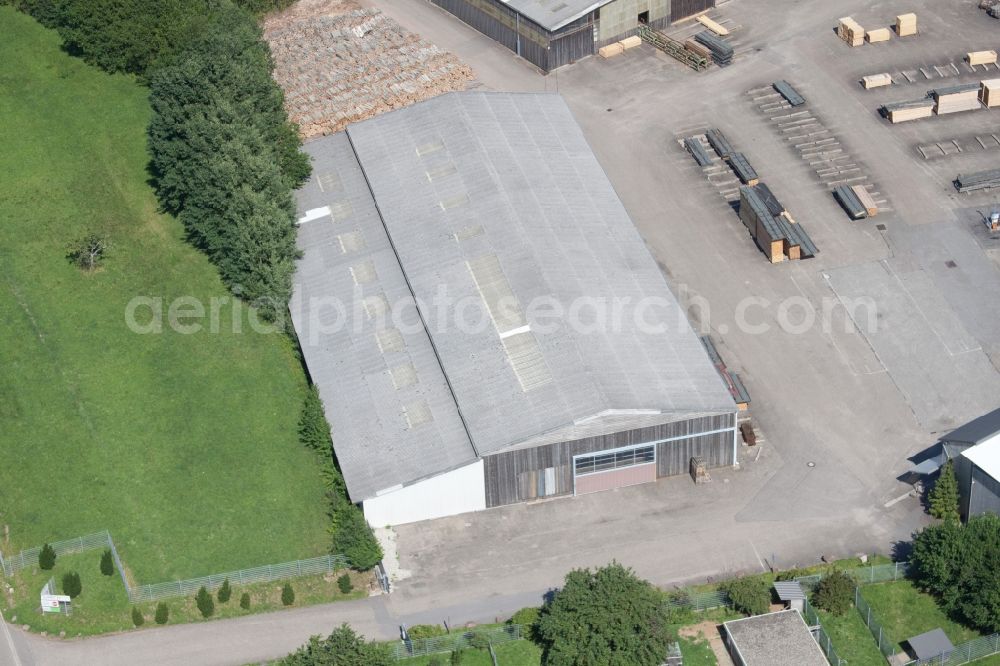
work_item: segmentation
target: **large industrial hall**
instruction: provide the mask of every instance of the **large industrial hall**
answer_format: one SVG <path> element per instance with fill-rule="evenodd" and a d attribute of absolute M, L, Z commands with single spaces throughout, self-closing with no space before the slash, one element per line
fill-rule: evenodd
<path fill-rule="evenodd" d="M 688 472 L 693 457 L 709 468 L 736 463 L 736 405 L 559 95 L 462 92 L 443 96 L 357 124 L 342 132 L 307 144 L 315 173 L 299 195 L 301 259 L 290 309 L 308 368 L 321 394 L 332 429 L 335 448 L 352 500 L 361 502 L 371 525 L 399 524 L 557 495 L 583 494 Z M 487 323 L 470 329 L 435 306 L 442 293 L 473 322 Z M 561 307 L 564 315 L 539 322 L 537 303 Z M 616 321 L 602 321 L 605 302 L 621 309 Z"/>

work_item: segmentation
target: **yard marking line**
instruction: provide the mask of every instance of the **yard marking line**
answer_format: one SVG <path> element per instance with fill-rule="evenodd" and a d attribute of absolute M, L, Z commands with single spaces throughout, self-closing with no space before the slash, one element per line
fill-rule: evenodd
<path fill-rule="evenodd" d="M 906 493 L 889 501 L 884 504 L 884 508 L 889 508 L 911 496 L 911 491 Z"/>
<path fill-rule="evenodd" d="M 763 561 L 760 555 L 752 541 L 752 540 L 748 539 L 748 543 L 750 544 L 757 559 L 762 569 L 762 571 L 767 572 L 768 570 Z"/>
<path fill-rule="evenodd" d="M 0 624 L 3 628 L 4 634 L 14 660 L 14 666 L 22 666 L 22 663 L 19 657 L 16 646 L 15 646 L 5 619 L 3 618 L 2 611 L 0 611 Z"/>

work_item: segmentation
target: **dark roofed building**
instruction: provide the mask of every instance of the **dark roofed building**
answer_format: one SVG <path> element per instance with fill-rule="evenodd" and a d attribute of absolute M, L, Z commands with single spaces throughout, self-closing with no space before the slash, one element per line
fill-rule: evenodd
<path fill-rule="evenodd" d="M 396 524 L 550 496 L 602 490 L 687 472 L 692 456 L 718 467 L 736 463 L 735 404 L 560 96 L 469 92 L 446 95 L 348 127 L 348 131 L 306 144 L 314 166 L 312 179 L 299 193 L 301 259 L 290 309 L 309 371 L 322 396 L 351 499 L 362 503 L 372 525 Z M 602 307 L 621 306 L 619 321 L 601 323 Z M 544 316 L 553 308 L 562 309 L 562 316 Z"/>
<path fill-rule="evenodd" d="M 1000 514 L 1000 408 L 966 424 L 942 437 L 940 441 L 945 457 L 953 461 L 960 492 L 960 512 L 963 520 L 988 512 Z"/>

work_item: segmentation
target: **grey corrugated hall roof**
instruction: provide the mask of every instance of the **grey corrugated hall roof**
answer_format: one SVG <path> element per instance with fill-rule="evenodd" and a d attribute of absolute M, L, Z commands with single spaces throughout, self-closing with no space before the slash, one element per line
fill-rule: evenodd
<path fill-rule="evenodd" d="M 613 0 L 501 0 L 512 9 L 533 21 L 551 32 L 555 31 L 605 4 L 609 4 Z"/>
<path fill-rule="evenodd" d="M 958 442 L 972 444 L 976 444 L 1000 432 L 1000 407 L 986 414 L 971 421 L 942 437 L 940 441 L 951 442 Z"/>
<path fill-rule="evenodd" d="M 301 224 L 300 245 L 305 255 L 298 268 L 296 292 L 351 294 L 349 267 L 377 250 L 378 282 L 391 279 L 382 289 L 411 303 L 415 295 L 427 333 L 406 341 L 423 364 L 417 368 L 420 390 L 434 393 L 427 400 L 431 421 L 400 430 L 392 417 L 408 404 L 389 381 L 368 376 L 389 374 L 390 365 L 376 358 L 343 369 L 359 377 L 331 371 L 321 389 L 352 498 L 359 500 L 385 489 L 455 467 L 472 458 L 472 444 L 479 456 L 545 439 L 548 433 L 607 433 L 628 428 L 629 418 L 647 424 L 674 421 L 691 414 L 735 412 L 735 405 L 561 97 L 554 94 L 451 93 L 348 127 L 351 153 L 342 134 L 308 143 L 306 149 L 314 158 L 314 177 L 299 195 L 300 216 L 327 203 L 318 186 L 324 172 L 319 160 L 335 160 L 339 171 L 360 163 L 367 185 L 358 196 L 372 204 L 363 221 L 335 221 L 329 216 Z M 621 325 L 580 330 L 563 319 L 541 319 L 534 305 L 554 302 L 566 309 L 583 301 L 582 319 L 594 311 L 585 305 L 600 299 L 653 303 L 643 313 L 650 330 L 634 321 L 634 305 L 624 304 Z M 333 236 L 361 227 L 368 243 L 349 258 L 317 256 Z M 338 346 L 355 340 L 321 341 L 322 354 L 303 342 L 305 359 L 317 384 L 324 365 L 338 362 Z M 465 320 L 481 324 L 466 331 L 436 307 L 441 290 L 464 310 Z M 338 436 L 337 418 L 355 419 L 374 408 L 378 418 L 349 429 L 352 437 Z M 308 305 L 291 304 L 297 331 L 310 316 Z M 363 460 L 372 472 L 354 472 L 344 459 Z M 464 440 L 457 426 L 463 421 L 469 435 Z M 333 284 L 327 272 L 338 273 L 341 284 Z M 368 299 L 371 285 L 363 285 L 361 299 Z M 313 231 L 315 225 L 336 230 Z"/>

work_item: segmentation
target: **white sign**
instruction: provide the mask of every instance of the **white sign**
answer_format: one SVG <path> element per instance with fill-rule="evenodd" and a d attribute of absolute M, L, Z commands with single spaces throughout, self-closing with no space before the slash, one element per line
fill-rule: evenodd
<path fill-rule="evenodd" d="M 61 595 L 41 594 L 41 607 L 43 613 L 62 613 L 64 606 L 68 608 L 71 603 L 71 598 L 66 595 Z"/>

